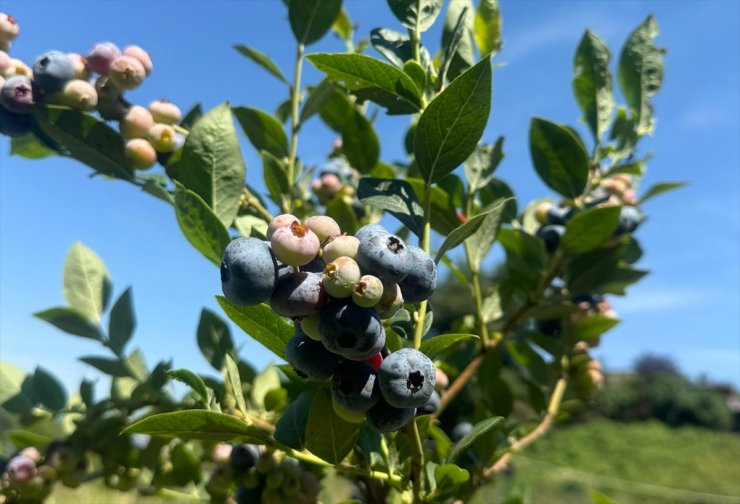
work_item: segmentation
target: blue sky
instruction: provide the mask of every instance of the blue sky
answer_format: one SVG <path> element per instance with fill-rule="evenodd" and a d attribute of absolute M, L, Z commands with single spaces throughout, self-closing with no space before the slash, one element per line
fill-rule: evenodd
<path fill-rule="evenodd" d="M 653 271 L 623 299 L 612 299 L 624 321 L 607 336 L 596 353 L 611 370 L 627 369 L 638 355 L 647 351 L 672 356 L 687 374 L 740 384 L 740 1 L 603 2 L 502 0 L 505 47 L 495 61 L 502 65 L 494 74 L 492 117 L 483 140 L 491 142 L 500 134 L 506 135 L 506 157 L 498 173 L 513 187 L 521 203 L 549 193 L 533 172 L 527 148 L 528 123 L 532 114 L 575 125 L 580 114 L 571 95 L 572 55 L 585 28 L 591 28 L 609 44 L 615 59 L 627 34 L 650 13 L 655 14 L 661 30 L 657 43 L 668 48 L 664 88 L 654 101 L 658 120 L 656 135 L 643 141 L 643 150 L 655 152 L 643 187 L 662 180 L 688 180 L 690 187 L 649 202 L 645 209 L 651 218 L 638 233 L 646 253 L 640 265 Z M 132 284 L 139 325 L 132 345 L 140 346 L 150 361 L 173 358 L 176 366 L 210 373 L 196 346 L 195 331 L 202 306 L 219 311 L 213 297 L 221 291 L 216 269 L 187 244 L 179 230 L 170 207 L 124 183 L 89 178 L 89 169 L 70 160 L 52 159 L 36 162 L 10 157 L 8 140 L 2 137 L 0 149 L 0 359 L 30 370 L 38 363 L 51 369 L 69 385 L 99 374 L 76 360 L 77 356 L 106 353 L 90 341 L 68 336 L 30 316 L 37 311 L 62 304 L 61 269 L 66 253 L 75 240 L 83 241 L 103 258 L 109 268 L 117 294 Z M 129 99 L 142 105 L 164 96 L 186 109 L 199 100 L 207 109 L 225 101 L 272 110 L 287 96 L 287 88 L 236 53 L 230 46 L 241 42 L 269 53 L 287 76 L 291 74 L 294 43 L 281 0 L 208 2 L 99 2 L 4 0 L 1 9 L 17 17 L 22 32 L 11 53 L 29 63 L 41 52 L 52 49 L 85 53 L 94 43 L 109 40 L 121 45 L 138 44 L 149 50 L 154 60 L 154 73 Z M 345 0 L 345 5 L 363 38 L 375 27 L 400 28 L 381 0 Z M 322 162 L 334 136 L 314 118 L 301 135 L 298 154 L 309 164 Z M 383 161 L 401 160 L 406 118 L 379 117 Z M 235 341 L 243 346 L 242 355 L 261 367 L 271 360 L 271 355 L 234 328 Z M 242 144 L 250 183 L 260 185 L 260 162 L 250 145 Z M 343 51 L 342 42 L 330 35 L 307 52 Z M 440 25 L 425 33 L 422 41 L 436 51 L 440 37 Z M 318 82 L 319 74 L 307 63 L 304 76 L 306 83 Z"/>

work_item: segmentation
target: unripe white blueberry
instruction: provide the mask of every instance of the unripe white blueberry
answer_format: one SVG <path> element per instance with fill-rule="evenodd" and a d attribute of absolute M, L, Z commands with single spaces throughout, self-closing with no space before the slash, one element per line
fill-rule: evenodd
<path fill-rule="evenodd" d="M 73 79 L 66 84 L 62 91 L 62 98 L 64 103 L 70 107 L 80 110 L 88 111 L 96 109 L 98 101 L 98 96 L 94 86 L 85 80 L 77 79 Z"/>
<path fill-rule="evenodd" d="M 8 54 L 4 51 L 0 51 L 0 76 L 4 76 L 6 72 L 11 66 L 11 59 Z"/>
<path fill-rule="evenodd" d="M 117 58 L 111 63 L 108 75 L 114 85 L 125 90 L 131 90 L 139 87 L 146 77 L 146 73 L 143 65 L 135 57 L 123 55 Z"/>
<path fill-rule="evenodd" d="M 356 283 L 360 280 L 361 274 L 360 269 L 354 259 L 347 257 L 338 257 L 335 261 L 328 263 L 323 273 L 323 284 L 326 291 L 330 296 L 337 298 L 344 298 L 352 296 Z"/>
<path fill-rule="evenodd" d="M 9 78 L 15 76 L 22 76 L 32 78 L 33 74 L 32 69 L 24 62 L 16 58 L 10 58 L 10 64 L 9 68 L 5 71 L 4 77 Z"/>
<path fill-rule="evenodd" d="M 153 102 L 149 105 L 149 109 L 156 122 L 167 124 L 175 124 L 181 119 L 181 110 L 173 103 L 165 99 L 161 99 Z"/>
<path fill-rule="evenodd" d="M 551 201 L 540 201 L 536 206 L 534 210 L 534 214 L 537 221 L 542 225 L 547 224 L 548 220 L 548 212 L 552 207 L 553 205 Z"/>
<path fill-rule="evenodd" d="M 320 249 L 320 242 L 315 233 L 306 226 L 295 221 L 288 227 L 282 227 L 274 231 L 270 239 L 272 251 L 277 259 L 291 266 L 302 266 L 310 262 L 317 256 Z"/>
<path fill-rule="evenodd" d="M 179 142 L 176 131 L 170 125 L 157 123 L 149 130 L 148 139 L 156 151 L 165 153 L 168 152 L 172 152 L 177 149 Z"/>
<path fill-rule="evenodd" d="M 300 222 L 299 219 L 291 214 L 282 214 L 273 218 L 271 222 L 268 224 L 268 228 L 266 233 L 266 237 L 269 241 L 273 234 L 277 229 L 288 226 L 295 222 Z"/>
<path fill-rule="evenodd" d="M 135 138 L 127 141 L 124 154 L 126 161 L 130 167 L 143 170 L 149 169 L 155 164 L 157 159 L 156 152 L 152 146 L 147 140 L 139 138 Z"/>
<path fill-rule="evenodd" d="M 142 65 L 145 71 L 145 75 L 148 76 L 152 73 L 153 68 L 153 64 L 149 53 L 139 46 L 135 45 L 131 45 L 126 47 L 123 52 L 123 55 L 129 56 L 134 58 L 138 60 Z"/>
<path fill-rule="evenodd" d="M 352 295 L 353 301 L 359 306 L 368 308 L 376 306 L 381 300 L 384 290 L 383 284 L 380 279 L 372 275 L 363 275 L 355 285 Z"/>
<path fill-rule="evenodd" d="M 354 236 L 346 235 L 341 235 L 334 238 L 323 247 L 323 254 L 322 256 L 325 262 L 331 262 L 335 260 L 339 257 L 346 257 L 355 258 L 360 242 L 360 240 Z"/>
<path fill-rule="evenodd" d="M 16 20 L 11 15 L 4 13 L 0 13 L 0 41 L 6 42 L 10 42 L 15 39 L 16 39 L 20 32 L 20 28 Z"/>
<path fill-rule="evenodd" d="M 146 138 L 154 124 L 154 120 L 151 114 L 146 108 L 139 106 L 132 106 L 120 122 L 119 127 L 121 134 L 126 138 Z"/>
<path fill-rule="evenodd" d="M 77 53 L 68 53 L 67 55 L 72 64 L 74 71 L 74 79 L 82 79 L 86 80 L 90 78 L 91 74 L 91 71 L 87 63 L 87 58 Z"/>
<path fill-rule="evenodd" d="M 300 322 L 300 326 L 302 331 L 308 336 L 312 339 L 317 341 L 321 341 L 320 333 L 318 328 L 319 320 L 319 313 L 314 313 L 303 318 Z"/>
<path fill-rule="evenodd" d="M 310 217 L 305 221 L 305 225 L 309 227 L 318 237 L 321 242 L 324 242 L 327 238 L 332 238 L 341 234 L 341 229 L 335 220 L 328 216 L 315 215 Z"/>

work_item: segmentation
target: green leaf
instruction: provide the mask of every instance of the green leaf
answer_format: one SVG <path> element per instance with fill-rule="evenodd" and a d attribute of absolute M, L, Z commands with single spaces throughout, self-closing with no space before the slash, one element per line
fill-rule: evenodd
<path fill-rule="evenodd" d="M 658 26 L 651 14 L 631 33 L 621 51 L 618 68 L 618 82 L 637 126 L 637 135 L 641 136 L 652 131 L 654 124 L 653 111 L 648 99 L 656 94 L 661 87 L 664 75 L 663 57 L 666 52 L 664 48 L 659 48 L 654 45 L 653 40 L 658 34 Z"/>
<path fill-rule="evenodd" d="M 319 40 L 331 28 L 341 11 L 342 0 L 289 0 L 288 11 L 291 28 L 297 41 L 302 44 L 309 45 Z"/>
<path fill-rule="evenodd" d="M 402 22 L 404 26 L 410 29 L 416 29 L 420 32 L 426 31 L 434 22 L 440 13 L 442 8 L 443 0 L 387 0 L 389 7 L 398 20 Z"/>
<path fill-rule="evenodd" d="M 648 189 L 645 192 L 641 197 L 639 201 L 640 206 L 647 201 L 659 195 L 672 190 L 687 186 L 689 184 L 685 182 L 663 182 L 661 183 L 657 183 L 653 185 Z"/>
<path fill-rule="evenodd" d="M 314 396 L 313 403 L 309 412 L 305 433 L 306 441 L 306 448 L 315 455 L 332 464 L 338 464 L 349 454 L 356 443 L 359 435 L 359 424 L 348 422 L 337 416 L 332 407 L 330 393 L 325 389 L 319 389 Z"/>
<path fill-rule="evenodd" d="M 6 431 L 7 438 L 12 442 L 16 449 L 21 450 L 28 447 L 34 447 L 43 450 L 52 442 L 53 438 L 50 436 L 43 435 L 35 432 L 24 430 L 18 430 L 14 429 Z"/>
<path fill-rule="evenodd" d="M 472 194 L 484 187 L 491 181 L 494 172 L 504 157 L 503 147 L 504 137 L 500 136 L 497 140 L 494 145 L 484 144 L 476 148 L 469 158 L 464 163 L 465 174 L 469 187 L 468 192 Z"/>
<path fill-rule="evenodd" d="M 298 450 L 303 450 L 305 446 L 305 433 L 312 402 L 312 395 L 307 391 L 303 391 L 296 400 L 291 403 L 281 416 L 276 425 L 276 429 L 274 435 L 275 440 L 288 447 Z"/>
<path fill-rule="evenodd" d="M 0 387 L 0 405 L 10 398 L 21 392 L 22 383 L 26 377 L 26 373 L 21 369 L 11 364 L 4 362 L 0 362 L 0 383 L 2 383 L 2 387 Z"/>
<path fill-rule="evenodd" d="M 110 314 L 109 323 L 109 336 L 108 345 L 117 355 L 121 355 L 122 351 L 126 344 L 131 338 L 135 329 L 136 323 L 133 307 L 132 295 L 131 288 L 127 288 L 113 306 Z"/>
<path fill-rule="evenodd" d="M 481 55 L 485 56 L 489 54 L 498 52 L 502 46 L 502 22 L 500 9 L 498 0 L 480 0 L 474 21 L 474 38 Z"/>
<path fill-rule="evenodd" d="M 224 361 L 225 365 L 225 371 L 226 381 L 229 385 L 234 396 L 238 407 L 241 412 L 246 415 L 247 411 L 246 403 L 242 387 L 241 380 L 237 363 L 231 355 L 227 354 Z"/>
<path fill-rule="evenodd" d="M 186 129 L 190 130 L 199 119 L 203 116 L 203 112 L 200 103 L 196 103 L 183 117 L 180 122 L 180 126 Z"/>
<path fill-rule="evenodd" d="M 66 258 L 63 272 L 64 296 L 70 306 L 76 310 L 91 322 L 98 322 L 106 304 L 110 289 L 110 281 L 108 272 L 102 260 L 90 249 L 79 242 L 75 242 L 71 248 Z"/>
<path fill-rule="evenodd" d="M 425 339 L 421 343 L 420 351 L 432 359 L 449 349 L 451 347 L 463 341 L 471 339 L 477 339 L 479 336 L 472 334 L 445 334 Z"/>
<path fill-rule="evenodd" d="M 178 181 L 200 196 L 219 218 L 224 226 L 230 226 L 237 214 L 245 182 L 246 170 L 239 146 L 239 140 L 232 119 L 230 106 L 226 102 L 209 111 L 194 124 L 184 145 L 178 173 Z"/>
<path fill-rule="evenodd" d="M 311 89 L 305 102 L 304 103 L 300 113 L 299 124 L 303 124 L 314 115 L 318 113 L 327 99 L 332 96 L 332 95 L 337 85 L 324 78 L 315 88 Z"/>
<path fill-rule="evenodd" d="M 455 461 L 460 454 L 468 448 L 479 438 L 500 424 L 504 421 L 504 417 L 497 417 L 484 420 L 476 424 L 473 429 L 455 444 L 447 457 L 446 462 L 450 463 Z"/>
<path fill-rule="evenodd" d="M 33 114 L 36 122 L 43 132 L 53 140 L 67 149 L 70 156 L 89 166 L 101 174 L 129 181 L 134 180 L 134 170 L 127 166 L 124 156 L 124 149 L 125 141 L 121 135 L 103 122 L 91 115 L 71 109 L 37 104 L 34 108 Z"/>
<path fill-rule="evenodd" d="M 427 73 L 421 65 L 415 61 L 411 60 L 406 62 L 403 66 L 403 72 L 407 75 L 412 79 L 419 90 L 422 95 L 426 87 L 427 77 Z"/>
<path fill-rule="evenodd" d="M 253 426 L 249 426 L 235 417 L 226 414 L 203 410 L 185 410 L 152 415 L 139 420 L 128 426 L 121 432 L 125 434 L 148 434 L 154 436 L 169 438 L 177 437 L 184 440 L 193 439 L 224 442 L 237 441 L 259 444 L 264 444 L 268 437 L 265 432 Z"/>
<path fill-rule="evenodd" d="M 581 318 L 575 323 L 573 330 L 573 340 L 577 342 L 581 340 L 591 342 L 618 324 L 620 320 L 600 314 L 596 314 Z"/>
<path fill-rule="evenodd" d="M 501 220 L 504 223 L 509 223 L 517 217 L 518 213 L 518 207 L 516 198 L 511 187 L 499 178 L 493 177 L 486 186 L 482 187 L 479 191 L 480 201 L 483 206 L 488 206 L 498 199 L 507 199 L 506 208 L 502 211 Z"/>
<path fill-rule="evenodd" d="M 340 197 L 335 197 L 326 205 L 326 215 L 334 219 L 342 230 L 347 233 L 353 234 L 359 227 L 358 217 L 352 205 L 352 198 L 349 196 L 338 196 Z"/>
<path fill-rule="evenodd" d="M 73 308 L 63 307 L 58 307 L 35 313 L 33 316 L 50 323 L 59 329 L 70 334 L 101 341 L 103 341 L 104 337 L 98 325 L 90 321 L 78 311 Z"/>
<path fill-rule="evenodd" d="M 579 253 L 587 252 L 596 248 L 613 236 L 618 224 L 621 209 L 620 205 L 610 207 L 598 207 L 582 211 L 576 214 L 566 225 L 566 232 L 562 240 L 562 245 L 566 250 Z"/>
<path fill-rule="evenodd" d="M 152 179 L 146 180 L 142 188 L 143 191 L 164 201 L 170 204 L 174 204 L 174 201 L 170 193 L 164 185 Z"/>
<path fill-rule="evenodd" d="M 352 42 L 352 36 L 354 31 L 354 27 L 345 9 L 341 9 L 339 14 L 334 21 L 332 25 L 332 30 L 338 35 L 346 42 Z"/>
<path fill-rule="evenodd" d="M 648 270 L 642 270 L 625 266 L 624 267 L 620 266 L 612 271 L 604 280 L 601 287 L 601 293 L 609 293 L 619 295 L 626 295 L 626 287 L 637 282 L 650 273 Z"/>
<path fill-rule="evenodd" d="M 380 153 L 380 145 L 376 134 L 370 121 L 353 105 L 345 94 L 336 87 L 332 94 L 325 101 L 319 112 L 322 119 L 330 128 L 342 136 L 342 150 L 351 165 L 364 174 L 369 172 L 377 164 Z"/>
<path fill-rule="evenodd" d="M 181 230 L 189 242 L 204 256 L 217 266 L 220 265 L 224 250 L 231 240 L 230 235 L 218 217 L 198 194 L 190 190 L 181 190 L 176 191 L 175 202 L 175 210 L 177 221 Z"/>
<path fill-rule="evenodd" d="M 470 477 L 469 471 L 454 464 L 442 464 L 434 468 L 434 480 L 436 484 L 436 490 L 438 495 L 443 496 L 457 492 L 458 488 L 466 483 Z"/>
<path fill-rule="evenodd" d="M 255 377 L 252 382 L 251 398 L 254 405 L 262 409 L 265 409 L 265 401 L 269 393 L 274 390 L 280 388 L 280 378 L 275 366 L 270 365 L 265 368 L 265 370 Z"/>
<path fill-rule="evenodd" d="M 58 154 L 56 151 L 49 148 L 40 141 L 36 135 L 32 134 L 28 134 L 20 137 L 14 137 L 10 138 L 11 146 L 10 154 L 28 159 L 41 159 Z"/>
<path fill-rule="evenodd" d="M 598 36 L 589 30 L 586 30 L 577 48 L 574 60 L 574 71 L 573 88 L 576 100 L 595 139 L 598 143 L 609 127 L 614 107 L 614 101 L 612 89 L 612 77 L 609 70 L 610 54 L 608 47 Z"/>
<path fill-rule="evenodd" d="M 246 107 L 232 107 L 232 111 L 237 120 L 253 145 L 258 151 L 264 150 L 279 158 L 288 156 L 288 139 L 281 123 L 273 116 L 266 112 L 256 108 Z"/>
<path fill-rule="evenodd" d="M 210 403 L 210 395 L 206 386 L 201 377 L 188 369 L 176 369 L 174 370 L 168 370 L 166 373 L 168 377 L 183 383 L 197 393 L 204 407 L 208 408 Z"/>
<path fill-rule="evenodd" d="M 521 259 L 536 271 L 542 270 L 547 260 L 547 255 L 541 241 L 533 236 L 519 229 L 507 228 L 503 228 L 499 230 L 498 240 L 506 251 L 509 258 L 515 257 Z"/>
<path fill-rule="evenodd" d="M 102 372 L 111 376 L 120 378 L 129 377 L 134 378 L 133 373 L 124 360 L 119 358 L 114 358 L 91 356 L 83 356 L 78 359 Z"/>
<path fill-rule="evenodd" d="M 225 355 L 234 349 L 232 337 L 228 326 L 224 320 L 215 313 L 205 308 L 201 312 L 200 318 L 197 330 L 197 343 L 202 354 L 212 367 L 220 372 L 223 367 Z"/>
<path fill-rule="evenodd" d="M 177 443 L 171 450 L 170 456 L 172 467 L 172 474 L 177 485 L 184 486 L 193 483 L 198 484 L 202 477 L 200 459 L 189 446 L 183 443 Z"/>
<path fill-rule="evenodd" d="M 371 43 L 374 48 L 390 62 L 402 69 L 406 61 L 413 60 L 411 44 L 408 36 L 386 28 L 376 28 L 371 31 L 370 36 Z"/>
<path fill-rule="evenodd" d="M 276 314 L 265 304 L 247 307 L 234 305 L 222 296 L 217 296 L 216 299 L 229 318 L 255 340 L 279 357 L 283 358 L 286 344 L 292 337 L 294 333 L 293 325 L 289 323 L 284 319 Z"/>
<path fill-rule="evenodd" d="M 389 114 L 400 114 L 413 113 L 420 110 L 422 90 L 418 88 L 414 80 L 397 67 L 362 54 L 344 54 L 318 53 L 307 56 L 308 60 L 319 70 L 325 72 L 328 78 L 335 82 L 341 82 L 343 86 L 362 99 L 369 99 L 388 109 Z"/>
<path fill-rule="evenodd" d="M 508 200 L 501 200 L 491 205 L 481 213 L 471 218 L 466 222 L 454 230 L 447 236 L 438 250 L 434 261 L 438 263 L 442 256 L 449 250 L 459 245 L 479 229 L 490 213 L 499 216 L 504 209 Z"/>
<path fill-rule="evenodd" d="M 54 376 L 39 365 L 36 369 L 33 376 L 33 394 L 43 406 L 53 411 L 60 410 L 66 406 L 67 402 L 67 394 L 61 382 Z"/>
<path fill-rule="evenodd" d="M 529 136 L 530 152 L 534 166 L 539 176 L 547 186 L 564 196 L 574 198 L 582 194 L 586 186 L 589 170 L 589 159 L 582 143 L 569 128 L 541 118 L 534 117 L 531 121 Z"/>
<path fill-rule="evenodd" d="M 364 205 L 386 211 L 395 217 L 417 235 L 421 236 L 423 224 L 423 209 L 418 201 L 413 187 L 405 181 L 394 179 L 383 179 L 364 177 L 360 180 L 357 195 Z"/>
<path fill-rule="evenodd" d="M 592 500 L 593 504 L 616 504 L 614 501 L 598 491 L 592 490 L 590 495 Z"/>
<path fill-rule="evenodd" d="M 512 198 L 507 198 L 498 211 L 487 213 L 476 231 L 466 239 L 470 256 L 470 267 L 477 271 L 493 245 L 495 241 L 501 224 L 504 211 L 509 205 L 508 204 L 516 201 Z"/>
<path fill-rule="evenodd" d="M 263 163 L 263 177 L 271 199 L 279 206 L 283 207 L 283 200 L 290 191 L 290 182 L 288 181 L 285 163 L 267 151 L 260 151 Z"/>
<path fill-rule="evenodd" d="M 436 185 L 431 187 L 431 217 L 430 222 L 432 228 L 443 236 L 447 235 L 453 230 L 460 225 L 461 221 L 456 210 L 454 200 L 445 190 Z M 424 197 L 425 184 L 422 179 L 414 178 L 407 178 L 406 180 L 413 188 L 419 201 Z"/>
<path fill-rule="evenodd" d="M 474 65 L 475 59 L 473 36 L 473 0 L 457 0 L 449 3 L 442 34 L 442 48 L 445 53 L 439 73 L 441 79 L 446 77 L 451 81 Z"/>
<path fill-rule="evenodd" d="M 436 182 L 449 173 L 468 158 L 475 148 L 482 135 L 488 119 L 491 101 L 491 59 L 487 57 L 456 79 L 430 103 L 419 119 L 415 135 L 415 158 L 424 179 L 429 182 Z"/>
<path fill-rule="evenodd" d="M 612 247 L 610 248 L 601 248 L 578 256 L 574 258 L 566 264 L 565 280 L 570 291 L 571 295 L 586 294 L 598 292 L 605 280 L 617 267 L 623 251 L 618 247 Z"/>
<path fill-rule="evenodd" d="M 288 84 L 287 80 L 274 62 L 265 54 L 253 48 L 243 45 L 235 45 L 234 48 L 241 54 L 264 69 L 277 78 L 286 84 Z"/>

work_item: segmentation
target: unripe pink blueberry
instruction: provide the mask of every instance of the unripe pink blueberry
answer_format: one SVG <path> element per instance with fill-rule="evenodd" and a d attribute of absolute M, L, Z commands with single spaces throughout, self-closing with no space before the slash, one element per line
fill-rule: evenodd
<path fill-rule="evenodd" d="M 286 264 L 299 267 L 308 263 L 316 257 L 320 249 L 320 242 L 315 233 L 306 226 L 295 221 L 288 227 L 282 227 L 274 231 L 270 239 L 272 250 L 276 258 Z"/>
<path fill-rule="evenodd" d="M 100 99 L 116 99 L 122 95 L 123 91 L 119 88 L 115 86 L 108 76 L 100 76 L 95 82 L 95 88 L 97 92 Z"/>
<path fill-rule="evenodd" d="M 123 52 L 123 55 L 129 56 L 134 58 L 138 60 L 142 65 L 145 71 L 145 75 L 148 76 L 152 73 L 153 68 L 153 64 L 149 53 L 139 46 L 135 45 L 131 45 L 126 47 Z"/>
<path fill-rule="evenodd" d="M 323 254 L 322 256 L 325 262 L 331 262 L 335 260 L 339 257 L 346 257 L 355 258 L 360 243 L 359 239 L 353 236 L 345 235 L 341 235 L 335 237 L 323 247 Z"/>
<path fill-rule="evenodd" d="M 149 110 L 156 121 L 160 123 L 169 124 L 175 124 L 181 119 L 181 111 L 177 105 L 165 99 L 161 99 L 153 102 L 149 105 Z"/>
<path fill-rule="evenodd" d="M 125 90 L 131 90 L 140 86 L 146 77 L 146 73 L 143 65 L 135 57 L 123 55 L 115 59 L 110 66 L 108 75 L 115 86 Z"/>
<path fill-rule="evenodd" d="M 92 71 L 101 75 L 108 75 L 110 67 L 114 60 L 121 56 L 121 52 L 117 45 L 110 42 L 103 42 L 95 45 L 87 56 L 88 65 Z"/>
<path fill-rule="evenodd" d="M 74 79 L 82 79 L 86 80 L 90 78 L 91 74 L 91 70 L 88 66 L 87 58 L 77 53 L 68 53 L 67 55 L 72 64 L 74 72 Z"/>
<path fill-rule="evenodd" d="M 6 471 L 11 484 L 21 484 L 30 480 L 36 473 L 36 464 L 29 456 L 20 455 L 11 459 L 8 463 Z"/>
<path fill-rule="evenodd" d="M 176 131 L 171 126 L 166 124 L 156 123 L 150 130 L 148 136 L 149 141 L 157 152 L 164 152 L 162 153 L 172 152 L 178 148 L 178 139 Z"/>
<path fill-rule="evenodd" d="M 132 106 L 120 122 L 119 127 L 121 134 L 126 138 L 146 138 L 154 125 L 154 121 L 151 114 L 146 108 L 139 106 Z"/>
<path fill-rule="evenodd" d="M 10 112 L 25 114 L 31 112 L 33 108 L 34 102 L 31 81 L 28 77 L 22 76 L 14 76 L 7 79 L 0 90 L 0 103 Z"/>
<path fill-rule="evenodd" d="M 16 58 L 11 58 L 9 68 L 5 71 L 4 77 L 9 78 L 15 76 L 23 76 L 28 78 L 32 78 L 33 74 L 32 69 L 24 62 Z"/>
<path fill-rule="evenodd" d="M 0 13 L 0 41 L 9 42 L 15 39 L 19 34 L 20 28 L 17 22 L 14 17 L 8 14 L 4 13 Z"/>
<path fill-rule="evenodd" d="M 308 316 L 300 320 L 300 327 L 303 332 L 313 340 L 320 341 L 321 339 L 318 327 L 319 321 L 319 314 L 315 313 Z"/>
<path fill-rule="evenodd" d="M 330 296 L 337 298 L 344 298 L 352 296 L 356 283 L 360 280 L 361 274 L 360 269 L 354 259 L 347 257 L 338 257 L 335 261 L 328 263 L 323 273 L 323 284 L 326 291 Z"/>
<path fill-rule="evenodd" d="M 27 447 L 20 451 L 19 455 L 28 457 L 36 463 L 39 463 L 43 457 L 40 451 L 35 446 Z"/>
<path fill-rule="evenodd" d="M 383 284 L 380 279 L 372 275 L 364 275 L 357 282 L 352 293 L 352 298 L 356 305 L 368 308 L 376 306 L 381 300 L 384 290 Z"/>
<path fill-rule="evenodd" d="M 381 318 L 390 318 L 395 315 L 402 306 L 404 302 L 400 287 L 397 284 L 393 283 L 384 285 L 383 295 L 378 303 L 375 307 L 378 313 Z"/>
<path fill-rule="evenodd" d="M 268 228 L 266 233 L 266 237 L 269 241 L 273 234 L 277 229 L 288 226 L 295 222 L 300 222 L 298 218 L 291 214 L 282 214 L 273 218 L 268 225 Z"/>
<path fill-rule="evenodd" d="M 62 91 L 62 99 L 65 104 L 72 108 L 87 111 L 94 110 L 98 103 L 98 96 L 94 86 L 85 80 L 77 79 L 73 79 L 66 84 Z"/>
<path fill-rule="evenodd" d="M 4 76 L 6 72 L 11 66 L 11 59 L 7 52 L 0 50 L 0 76 Z"/>
<path fill-rule="evenodd" d="M 634 190 L 629 188 L 622 193 L 621 197 L 623 202 L 628 205 L 637 205 L 638 201 L 636 194 Z"/>
<path fill-rule="evenodd" d="M 327 238 L 332 238 L 341 234 L 341 229 L 335 220 L 330 217 L 318 215 L 309 217 L 305 222 L 305 225 L 309 227 L 318 237 L 321 242 L 324 242 Z"/>
<path fill-rule="evenodd" d="M 130 167 L 143 170 L 149 169 L 155 164 L 157 159 L 156 152 L 152 146 L 147 140 L 139 138 L 135 138 L 127 141 L 124 154 L 127 163 Z"/>

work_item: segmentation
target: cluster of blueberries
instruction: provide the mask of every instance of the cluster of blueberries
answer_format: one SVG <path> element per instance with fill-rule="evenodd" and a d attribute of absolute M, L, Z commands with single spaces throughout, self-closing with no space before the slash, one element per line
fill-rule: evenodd
<path fill-rule="evenodd" d="M 376 224 L 365 225 L 353 236 L 343 234 L 335 221 L 327 216 L 311 216 L 303 223 L 288 213 L 276 217 L 269 223 L 266 242 L 255 238 L 238 238 L 227 245 L 221 266 L 222 289 L 228 300 L 237 305 L 252 305 L 268 302 L 273 311 L 295 321 L 295 335 L 287 344 L 285 357 L 299 375 L 311 380 L 332 379 L 333 407 L 339 416 L 351 422 L 366 422 L 379 432 L 396 431 L 405 425 L 434 398 L 436 372 L 433 362 L 418 350 L 406 348 L 390 353 L 385 346 L 386 335 L 382 319 L 389 319 L 406 303 L 417 303 L 428 299 L 437 287 L 436 266 L 433 259 L 420 248 L 405 244 L 402 239 Z"/>
<path fill-rule="evenodd" d="M 271 451 L 262 451 L 259 446 L 248 444 L 233 445 L 219 444 L 214 451 L 214 459 L 217 465 L 205 487 L 213 502 L 235 502 L 227 497 L 234 494 L 233 487 L 236 483 L 235 504 L 249 504 L 258 502 L 273 504 L 312 504 L 317 502 L 320 489 L 319 481 L 314 474 L 304 469 L 296 460 L 286 457 L 278 462 Z"/>
<path fill-rule="evenodd" d="M 21 136 L 32 132 L 31 112 L 36 103 L 57 104 L 84 111 L 97 110 L 104 119 L 119 121 L 121 135 L 126 139 L 124 154 L 127 165 L 137 169 L 149 169 L 160 158 L 167 156 L 183 146 L 185 137 L 174 127 L 181 117 L 181 111 L 176 105 L 164 99 L 152 102 L 148 108 L 132 105 L 122 97 L 124 92 L 138 88 L 154 68 L 150 55 L 139 46 L 131 45 L 122 50 L 112 42 L 95 44 L 87 56 L 53 50 L 41 54 L 30 68 L 21 60 L 10 57 L 5 50 L 0 50 L 0 133 L 10 136 Z M 9 15 L 0 13 L 0 41 L 9 41 L 18 36 L 18 23 Z M 94 73 L 99 76 L 92 81 Z"/>
<path fill-rule="evenodd" d="M 642 215 L 636 206 L 636 198 L 632 185 L 633 181 L 631 175 L 621 174 L 616 174 L 602 180 L 599 186 L 591 194 L 586 203 L 586 208 L 602 205 L 622 205 L 620 211 L 619 222 L 614 234 L 615 237 L 634 232 L 642 221 Z M 553 254 L 558 247 L 561 239 L 565 233 L 567 221 L 576 214 L 576 209 L 566 205 L 554 205 L 550 202 L 541 202 L 535 210 L 535 216 L 541 226 L 537 233 L 538 237 L 543 240 L 546 250 Z"/>

